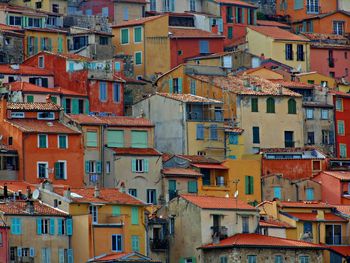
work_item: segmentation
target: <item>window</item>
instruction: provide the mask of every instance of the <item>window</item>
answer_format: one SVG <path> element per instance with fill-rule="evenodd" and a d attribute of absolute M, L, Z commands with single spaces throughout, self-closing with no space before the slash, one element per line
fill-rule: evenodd
<path fill-rule="evenodd" d="M 86 134 L 86 146 L 89 147 L 97 147 L 97 132 L 95 131 L 88 131 Z"/>
<path fill-rule="evenodd" d="M 197 124 L 196 129 L 196 139 L 199 140 L 204 140 L 204 125 L 200 124 Z"/>
<path fill-rule="evenodd" d="M 40 68 L 44 68 L 45 66 L 44 60 L 44 56 L 39 56 L 38 59 L 38 67 Z"/>
<path fill-rule="evenodd" d="M 138 225 L 139 223 L 139 211 L 138 207 L 132 207 L 131 210 L 131 223 L 134 225 Z"/>
<path fill-rule="evenodd" d="M 150 0 L 150 11 L 156 11 L 156 0 Z"/>
<path fill-rule="evenodd" d="M 136 235 L 132 235 L 131 237 L 132 247 L 132 251 L 134 251 L 139 252 L 140 250 L 140 243 L 139 236 Z"/>
<path fill-rule="evenodd" d="M 251 112 L 258 112 L 258 98 L 251 98 Z"/>
<path fill-rule="evenodd" d="M 9 16 L 8 20 L 8 24 L 14 26 L 22 26 L 22 17 L 18 16 Z"/>
<path fill-rule="evenodd" d="M 314 145 L 315 143 L 315 139 L 314 132 L 307 132 L 307 144 L 310 145 Z"/>
<path fill-rule="evenodd" d="M 51 263 L 51 249 L 49 248 L 42 248 L 41 251 L 41 263 Z"/>
<path fill-rule="evenodd" d="M 342 98 L 337 98 L 336 101 L 336 110 L 339 111 L 343 111 L 343 103 Z"/>
<path fill-rule="evenodd" d="M 285 141 L 285 145 L 286 149 L 288 147 L 294 147 L 294 132 L 292 131 L 285 131 L 284 133 Z"/>
<path fill-rule="evenodd" d="M 63 149 L 67 149 L 68 147 L 68 136 L 66 135 L 58 135 L 58 148 Z"/>
<path fill-rule="evenodd" d="M 147 189 L 147 203 L 152 204 L 157 204 L 156 190 L 154 189 Z"/>
<path fill-rule="evenodd" d="M 249 233 L 249 216 L 242 216 L 242 233 Z"/>
<path fill-rule="evenodd" d="M 338 120 L 337 123 L 337 129 L 338 135 L 345 135 L 345 130 L 344 121 L 342 120 Z"/>
<path fill-rule="evenodd" d="M 120 72 L 121 70 L 121 63 L 120 62 L 116 62 L 114 63 L 115 67 L 115 71 L 117 72 Z"/>
<path fill-rule="evenodd" d="M 233 23 L 233 8 L 231 6 L 227 6 L 229 7 L 226 7 L 226 22 L 229 23 Z"/>
<path fill-rule="evenodd" d="M 99 88 L 100 92 L 99 93 L 99 97 L 100 101 L 104 101 L 103 102 L 107 101 L 107 83 L 105 82 L 100 82 Z"/>
<path fill-rule="evenodd" d="M 20 235 L 22 234 L 21 219 L 22 218 L 11 218 L 11 225 L 10 230 L 11 228 L 11 234 L 16 235 Z"/>
<path fill-rule="evenodd" d="M 110 147 L 124 147 L 124 131 L 120 130 L 108 130 L 107 133 L 107 146 Z"/>
<path fill-rule="evenodd" d="M 132 159 L 132 172 L 135 173 L 147 173 L 149 169 L 149 161 L 146 159 Z"/>
<path fill-rule="evenodd" d="M 311 235 L 313 231 L 312 230 L 312 223 L 310 222 L 304 222 L 303 225 L 303 233 L 311 233 Z"/>
<path fill-rule="evenodd" d="M 67 162 L 65 161 L 59 161 L 55 163 L 54 172 L 55 170 L 55 179 L 61 179 L 59 180 L 66 179 L 67 179 Z"/>
<path fill-rule="evenodd" d="M 228 257 L 226 256 L 221 256 L 220 259 L 220 263 L 228 263 Z"/>
<path fill-rule="evenodd" d="M 48 135 L 44 134 L 39 134 L 38 137 L 38 148 L 48 148 Z"/>
<path fill-rule="evenodd" d="M 303 61 L 305 60 L 304 55 L 304 45 L 300 44 L 298 44 L 297 47 L 297 61 Z"/>
<path fill-rule="evenodd" d="M 283 263 L 283 256 L 281 255 L 276 255 L 274 261 L 274 263 Z"/>
<path fill-rule="evenodd" d="M 104 36 L 100 36 L 99 39 L 99 44 L 102 45 L 108 45 L 109 44 L 108 37 Z"/>
<path fill-rule="evenodd" d="M 299 263 L 309 263 L 310 261 L 309 260 L 309 256 L 299 256 Z"/>
<path fill-rule="evenodd" d="M 295 99 L 289 99 L 288 102 L 288 114 L 296 114 L 296 103 Z"/>
<path fill-rule="evenodd" d="M 11 260 L 15 261 L 17 257 L 17 247 L 10 247 L 10 260 Z"/>
<path fill-rule="evenodd" d="M 120 101 L 120 84 L 118 83 L 113 83 L 113 101 L 119 103 Z"/>
<path fill-rule="evenodd" d="M 333 21 L 333 33 L 337 35 L 343 35 L 344 33 L 344 21 Z"/>
<path fill-rule="evenodd" d="M 267 113 L 275 113 L 275 100 L 272 98 L 267 98 L 266 103 L 266 104 L 267 110 L 266 108 Z"/>
<path fill-rule="evenodd" d="M 229 144 L 237 145 L 238 143 L 238 134 L 232 133 L 230 133 L 229 136 Z"/>
<path fill-rule="evenodd" d="M 341 159 L 342 158 L 347 158 L 347 148 L 346 144 L 339 144 L 339 150 Z"/>
<path fill-rule="evenodd" d="M 129 189 L 128 192 L 129 194 L 135 197 L 137 197 L 137 189 Z"/>
<path fill-rule="evenodd" d="M 196 80 L 192 79 L 190 81 L 190 92 L 192 95 L 196 95 Z"/>
<path fill-rule="evenodd" d="M 234 38 L 233 37 L 233 27 L 232 26 L 228 26 L 228 34 L 227 38 L 230 39 Z"/>
<path fill-rule="evenodd" d="M 312 188 L 306 188 L 305 191 L 306 197 L 306 201 L 313 201 L 314 199 L 314 189 Z"/>
<path fill-rule="evenodd" d="M 285 59 L 290 61 L 293 60 L 293 45 L 291 44 L 285 44 Z"/>
<path fill-rule="evenodd" d="M 121 29 L 121 44 L 129 44 L 129 29 L 125 28 L 127 29 Z"/>
<path fill-rule="evenodd" d="M 122 235 L 117 234 L 113 234 L 115 235 L 112 235 L 112 251 L 115 252 L 122 252 Z"/>
<path fill-rule="evenodd" d="M 37 117 L 38 120 L 53 120 L 55 119 L 55 115 L 54 112 L 38 112 Z"/>
<path fill-rule="evenodd" d="M 330 70 L 329 75 L 331 78 L 335 78 L 335 72 L 331 71 Z M 334 63 L 333 66 L 334 68 Z"/>
<path fill-rule="evenodd" d="M 306 111 L 306 118 L 309 119 L 313 119 L 314 117 L 314 109 L 310 108 L 307 108 Z"/>
<path fill-rule="evenodd" d="M 46 162 L 38 162 L 37 165 L 37 174 L 38 178 L 48 178 L 48 163 Z"/>
<path fill-rule="evenodd" d="M 135 130 L 131 131 L 131 147 L 134 148 L 147 148 L 148 146 L 148 132 L 146 131 L 133 131 Z"/>
<path fill-rule="evenodd" d="M 194 263 L 194 262 L 192 258 L 185 258 L 184 261 L 184 263 Z"/>
<path fill-rule="evenodd" d="M 326 109 L 321 109 L 321 119 L 324 120 L 328 120 L 329 116 L 329 111 Z"/>
<path fill-rule="evenodd" d="M 142 51 L 137 51 L 139 52 L 135 52 L 135 65 L 141 65 L 142 63 Z"/>
<path fill-rule="evenodd" d="M 326 244 L 331 245 L 338 245 L 342 244 L 342 230 L 341 225 L 326 225 Z"/>
<path fill-rule="evenodd" d="M 58 235 L 65 235 L 66 233 L 66 227 L 65 220 L 63 219 L 57 219 L 58 221 Z"/>
<path fill-rule="evenodd" d="M 52 4 L 52 12 L 55 13 L 59 13 L 59 5 L 57 4 Z"/>
<path fill-rule="evenodd" d="M 11 112 L 11 118 L 25 118 L 25 113 L 23 112 Z"/>
<path fill-rule="evenodd" d="M 255 255 L 249 255 L 247 256 L 248 262 L 249 263 L 257 263 L 257 256 Z"/>
<path fill-rule="evenodd" d="M 211 126 L 210 124 L 210 140 L 218 140 L 218 136 L 217 129 L 218 129 L 216 124 L 212 124 Z"/>
<path fill-rule="evenodd" d="M 191 12 L 195 12 L 196 10 L 196 0 L 189 0 L 190 4 L 190 10 Z"/>
<path fill-rule="evenodd" d="M 245 176 L 245 194 L 250 195 L 254 193 L 254 177 L 252 176 Z"/>
<path fill-rule="evenodd" d="M 311 13 L 315 14 L 319 13 L 319 0 L 307 0 L 307 13 Z"/>
<path fill-rule="evenodd" d="M 38 235 L 45 234 L 49 234 L 50 228 L 50 220 L 48 219 L 44 219 L 38 218 L 37 221 L 37 233 Z"/>
<path fill-rule="evenodd" d="M 322 144 L 326 145 L 330 144 L 330 131 L 326 130 L 322 130 Z"/>
<path fill-rule="evenodd" d="M 259 144 L 260 142 L 259 127 L 254 127 L 252 128 L 253 130 L 253 143 L 255 144 Z"/>
<path fill-rule="evenodd" d="M 188 193 L 197 193 L 198 191 L 197 181 L 188 181 Z"/>
<path fill-rule="evenodd" d="M 282 191 L 280 186 L 276 186 L 274 187 L 273 188 L 274 194 L 274 198 L 282 199 Z"/>
<path fill-rule="evenodd" d="M 134 43 L 141 43 L 142 41 L 142 27 L 134 27 Z"/>
<path fill-rule="evenodd" d="M 89 208 L 89 214 L 93 215 L 92 216 L 92 220 L 93 224 L 97 224 L 98 222 L 98 207 L 94 205 L 90 205 Z"/>
<path fill-rule="evenodd" d="M 200 54 L 206 54 L 210 53 L 209 50 L 209 41 L 205 40 L 201 40 L 199 41 L 200 49 Z"/>
<path fill-rule="evenodd" d="M 129 18 L 129 12 L 127 11 L 129 11 L 128 8 L 129 7 L 124 7 L 123 10 L 123 20 L 127 21 Z"/>

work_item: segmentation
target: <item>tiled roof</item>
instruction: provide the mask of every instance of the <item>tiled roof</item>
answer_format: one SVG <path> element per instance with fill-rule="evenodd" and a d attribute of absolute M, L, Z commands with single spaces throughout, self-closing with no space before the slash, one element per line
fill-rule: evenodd
<path fill-rule="evenodd" d="M 146 156 L 161 156 L 161 153 L 156 150 L 157 149 L 151 148 L 109 148 L 112 150 L 118 155 L 127 155 Z"/>
<path fill-rule="evenodd" d="M 290 89 L 294 89 L 292 88 L 299 89 L 306 89 L 310 90 L 314 89 L 315 85 L 305 83 L 301 82 L 290 81 L 282 80 L 270 80 L 274 83 L 279 84 L 284 87 Z"/>
<path fill-rule="evenodd" d="M 51 15 L 58 16 L 62 16 L 62 15 L 57 13 L 51 12 L 43 11 L 25 6 L 16 5 L 12 4 L 4 3 L 5 2 L 1 3 L 0 4 L 0 10 L 4 10 L 9 12 L 12 13 L 17 13 L 30 15 L 35 16 L 44 16 Z"/>
<path fill-rule="evenodd" d="M 183 176 L 188 177 L 186 176 L 194 177 L 198 177 L 202 176 L 202 174 L 193 169 L 187 168 L 165 168 L 161 170 L 164 175 L 170 176 L 174 175 L 175 176 Z"/>
<path fill-rule="evenodd" d="M 243 210 L 248 210 L 257 211 L 256 208 L 240 200 L 236 200 L 235 198 L 227 197 L 229 198 L 224 197 L 220 197 L 204 196 L 194 195 L 184 194 L 179 196 L 183 198 L 189 202 L 203 209 L 215 209 L 232 210 L 236 209 Z"/>
<path fill-rule="evenodd" d="M 68 31 L 54 28 L 41 28 L 29 27 L 25 29 L 27 30 L 25 31 L 33 31 L 38 32 L 53 33 L 64 34 L 68 34 Z"/>
<path fill-rule="evenodd" d="M 85 93 L 86 94 L 76 92 L 71 90 L 66 89 L 59 87 L 56 88 L 59 90 L 60 94 L 68 96 L 75 96 L 82 97 L 86 97 L 89 96 Z"/>
<path fill-rule="evenodd" d="M 104 263 L 111 262 L 116 262 L 114 263 L 121 262 L 119 263 L 131 262 L 138 263 L 136 262 L 143 263 L 161 263 L 161 262 L 157 260 L 153 260 L 150 258 L 144 255 L 137 252 L 120 252 L 116 253 L 104 254 L 91 259 L 87 262 L 106 262 Z"/>
<path fill-rule="evenodd" d="M 146 205 L 140 200 L 135 198 L 129 194 L 120 192 L 118 189 L 112 188 L 100 188 L 100 197 L 94 197 L 95 188 L 71 188 L 71 199 L 76 203 L 102 203 L 109 204 L 142 205 Z M 58 188 L 53 190 L 60 195 L 64 195 L 64 189 Z"/>
<path fill-rule="evenodd" d="M 318 150 L 317 148 L 310 146 L 306 146 L 304 147 L 296 147 L 278 148 L 262 148 L 261 147 L 260 152 L 265 153 L 291 153 L 300 152 L 309 151 Z"/>
<path fill-rule="evenodd" d="M 145 0 L 114 0 L 117 2 L 133 3 L 143 4 L 147 4 L 147 1 Z"/>
<path fill-rule="evenodd" d="M 342 181 L 350 181 L 350 171 L 324 171 L 321 173 L 327 174 L 325 175 L 329 175 Z"/>
<path fill-rule="evenodd" d="M 26 201 L 10 201 L 6 202 L 1 202 L 0 205 L 0 211 L 6 214 L 11 215 L 31 215 L 26 209 L 27 203 Z M 60 210 L 56 209 L 44 204 L 39 201 L 34 201 L 34 212 L 32 215 L 55 216 L 67 216 L 67 214 Z"/>
<path fill-rule="evenodd" d="M 241 134 L 244 132 L 244 129 L 240 128 L 233 128 L 230 126 L 225 126 L 225 132 L 230 132 L 234 133 Z"/>
<path fill-rule="evenodd" d="M 14 69 L 14 67 L 7 64 L 4 64 L 0 65 L 0 73 L 3 74 L 9 75 L 9 74 L 13 75 L 17 75 L 36 76 L 53 76 L 54 74 L 50 71 L 43 69 L 38 68 L 24 65 L 19 65 L 19 69 Z"/>
<path fill-rule="evenodd" d="M 338 40 L 345 41 L 349 41 L 345 36 L 341 35 L 333 34 L 315 33 L 301 33 L 309 39 L 313 41 L 315 40 L 320 41 L 327 41 L 331 40 L 340 41 Z"/>
<path fill-rule="evenodd" d="M 0 143 L 0 152 L 3 153 L 11 153 L 16 154 L 17 152 L 17 150 L 12 147 L 14 146 L 9 145 L 5 145 Z"/>
<path fill-rule="evenodd" d="M 166 93 L 156 93 L 157 95 L 168 98 L 183 102 L 188 103 L 210 103 L 221 104 L 224 102 L 221 102 L 221 101 L 199 96 L 190 94 L 184 94 Z"/>
<path fill-rule="evenodd" d="M 303 213 L 302 213 L 287 212 L 282 214 L 285 214 L 287 216 L 291 216 L 298 219 L 302 221 L 323 221 L 340 222 L 346 222 L 347 220 L 343 218 L 332 213 L 324 213 L 324 219 L 317 219 L 317 213 Z"/>
<path fill-rule="evenodd" d="M 48 93 L 59 94 L 59 92 L 57 89 L 53 88 L 47 88 L 39 86 L 26 82 L 13 82 L 8 84 L 8 87 L 9 85 L 11 91 L 20 91 L 24 92 L 41 93 Z"/>
<path fill-rule="evenodd" d="M 132 20 L 125 22 L 117 24 L 111 26 L 112 28 L 127 27 L 139 25 L 141 25 L 147 22 L 155 20 L 164 16 L 165 15 L 158 15 L 156 16 L 152 16 L 138 19 Z"/>
<path fill-rule="evenodd" d="M 16 192 L 20 191 L 23 193 L 21 194 L 26 194 L 27 188 L 29 187 L 33 192 L 36 188 L 35 185 L 27 183 L 28 182 L 20 181 L 1 181 L 0 184 L 0 189 L 3 189 L 5 185 L 6 185 L 9 192 Z"/>
<path fill-rule="evenodd" d="M 270 219 L 262 220 L 259 221 L 259 226 L 263 227 L 280 228 L 293 228 L 292 226 L 285 222 L 280 221 L 272 219 L 268 218 Z"/>
<path fill-rule="evenodd" d="M 287 96 L 300 97 L 303 96 L 280 85 L 270 81 L 257 76 L 250 75 L 234 76 L 230 75 L 226 76 L 215 76 L 199 75 L 191 76 L 191 77 L 208 83 L 212 83 L 216 86 L 237 94 L 243 95 L 260 96 Z"/>
<path fill-rule="evenodd" d="M 55 134 L 59 133 L 70 134 L 79 134 L 81 133 L 73 129 L 58 121 L 47 121 L 32 119 L 12 119 L 10 120 L 6 120 L 8 123 L 16 127 L 20 130 L 25 133 L 42 133 Z"/>
<path fill-rule="evenodd" d="M 220 35 L 210 32 L 194 28 L 178 27 L 169 27 L 170 37 L 171 38 L 224 38 L 224 36 Z"/>
<path fill-rule="evenodd" d="M 316 208 L 314 209 L 321 208 L 332 208 L 335 206 L 328 205 L 328 204 L 315 201 L 306 201 L 294 202 L 282 201 L 284 202 L 279 202 L 279 206 L 285 208 Z"/>
<path fill-rule="evenodd" d="M 77 124 L 94 125 L 101 125 L 105 124 L 111 126 L 127 126 L 134 127 L 153 127 L 154 125 L 150 120 L 142 118 L 137 118 L 122 116 L 107 116 L 105 117 L 89 115 L 80 114 L 72 115 L 71 113 L 70 117 L 73 121 L 79 123 Z"/>
<path fill-rule="evenodd" d="M 257 25 L 260 26 L 268 26 L 281 27 L 290 28 L 290 25 L 283 23 L 275 21 L 267 20 L 257 20 Z"/>
<path fill-rule="evenodd" d="M 192 166 L 202 169 L 209 169 L 224 170 L 228 170 L 229 168 L 223 165 L 219 164 L 192 164 Z"/>
<path fill-rule="evenodd" d="M 192 163 L 210 163 L 219 164 L 220 162 L 210 157 L 208 157 L 201 155 L 181 155 L 177 154 L 178 157 L 186 159 Z"/>
<path fill-rule="evenodd" d="M 277 248 L 312 249 L 324 249 L 326 248 L 322 245 L 315 244 L 303 241 L 288 239 L 269 236 L 257 234 L 237 234 L 227 238 L 223 240 L 216 244 L 212 243 L 201 247 L 203 249 L 210 249 L 226 247 L 249 247 L 270 248 Z"/>
<path fill-rule="evenodd" d="M 16 26 L 12 26 L 5 24 L 1 24 L 0 22 L 0 30 L 13 31 L 25 32 L 23 31 L 25 30 L 20 27 Z"/>
<path fill-rule="evenodd" d="M 336 97 L 341 97 L 350 98 L 350 93 L 340 92 L 342 91 L 335 91 L 333 90 L 328 93 L 338 96 Z"/>
<path fill-rule="evenodd" d="M 277 40 L 299 41 L 307 42 L 309 41 L 306 37 L 299 35 L 294 34 L 289 31 L 282 29 L 278 27 L 264 26 L 249 26 L 249 28 L 259 33 L 268 37 L 270 37 Z"/>
<path fill-rule="evenodd" d="M 264 66 L 259 66 L 261 67 L 252 68 L 240 71 L 239 73 L 238 71 L 238 75 L 241 75 L 253 73 L 262 69 L 264 69 L 272 73 L 276 73 L 273 70 L 268 68 Z"/>
<path fill-rule="evenodd" d="M 340 246 L 339 245 L 335 246 L 327 246 L 327 247 L 336 252 L 340 254 L 345 257 L 350 257 L 350 247 L 349 245 L 345 246 L 344 245 Z"/>
<path fill-rule="evenodd" d="M 248 2 L 245 2 L 237 0 L 216 0 L 214 1 L 218 3 L 229 4 L 243 6 L 257 8 L 255 5 L 247 3 Z"/>
<path fill-rule="evenodd" d="M 57 53 L 49 51 L 40 51 L 42 52 L 38 53 L 40 55 L 41 53 L 45 53 L 47 54 L 56 56 L 64 58 L 68 60 L 85 61 L 94 61 L 91 58 L 76 54 L 70 53 Z"/>
<path fill-rule="evenodd" d="M 343 214 L 349 215 L 350 217 L 350 205 L 335 205 L 336 209 Z"/>
<path fill-rule="evenodd" d="M 60 111 L 61 109 L 62 108 L 58 105 L 54 103 L 50 102 L 35 102 L 31 103 L 21 102 L 8 102 L 7 105 L 7 109 L 9 110 L 28 111 Z"/>

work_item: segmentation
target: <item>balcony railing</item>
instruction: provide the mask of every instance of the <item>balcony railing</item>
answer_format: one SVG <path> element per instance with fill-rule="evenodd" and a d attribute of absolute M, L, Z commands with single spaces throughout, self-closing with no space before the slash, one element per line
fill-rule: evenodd
<path fill-rule="evenodd" d="M 285 147 L 288 148 L 288 147 L 291 148 L 295 147 L 295 142 L 293 141 L 285 141 Z"/>
<path fill-rule="evenodd" d="M 150 246 L 152 250 L 164 250 L 168 249 L 169 245 L 169 243 L 167 239 L 150 239 Z"/>
<path fill-rule="evenodd" d="M 227 227 L 223 226 L 213 226 L 211 227 L 212 233 L 212 237 L 215 238 L 219 238 L 221 240 L 225 238 L 227 238 L 228 234 L 228 230 Z"/>

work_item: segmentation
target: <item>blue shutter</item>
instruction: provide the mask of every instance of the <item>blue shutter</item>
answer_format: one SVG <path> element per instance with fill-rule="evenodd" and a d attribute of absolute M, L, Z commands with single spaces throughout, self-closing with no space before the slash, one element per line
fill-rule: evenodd
<path fill-rule="evenodd" d="M 65 113 L 66 111 L 66 99 L 64 98 L 62 98 L 61 103 L 64 110 Z"/>
<path fill-rule="evenodd" d="M 50 235 L 54 235 L 55 233 L 55 219 L 54 218 L 50 218 Z"/>
<path fill-rule="evenodd" d="M 63 219 L 57 219 L 58 223 L 58 232 L 57 230 L 58 235 L 62 235 L 63 234 L 62 231 L 62 226 L 64 222 Z"/>
<path fill-rule="evenodd" d="M 67 252 L 68 263 L 74 263 L 73 250 L 74 249 L 68 249 Z"/>
<path fill-rule="evenodd" d="M 173 12 L 175 11 L 175 0 L 170 0 L 170 11 Z"/>
<path fill-rule="evenodd" d="M 208 54 L 209 52 L 209 42 L 206 40 L 200 40 L 199 45 L 200 43 L 200 53 L 203 54 Z"/>
<path fill-rule="evenodd" d="M 64 249 L 60 248 L 58 250 L 58 254 L 59 262 L 57 263 L 65 263 L 64 260 L 65 262 L 65 257 L 64 253 L 65 255 L 64 251 L 65 253 Z"/>
<path fill-rule="evenodd" d="M 101 161 L 97 161 L 96 164 L 96 172 L 100 174 L 102 172 L 102 168 Z"/>
<path fill-rule="evenodd" d="M 183 83 L 182 78 L 178 78 L 178 93 L 181 94 L 182 94 L 183 90 Z"/>
<path fill-rule="evenodd" d="M 169 93 L 173 93 L 173 79 L 171 78 L 169 78 Z"/>
<path fill-rule="evenodd" d="M 220 17 L 218 20 L 217 18 L 218 30 L 221 34 L 223 31 L 223 21 Z"/>
<path fill-rule="evenodd" d="M 145 159 L 144 160 L 144 172 L 149 172 L 149 160 Z"/>
<path fill-rule="evenodd" d="M 196 129 L 196 139 L 199 140 L 203 140 L 204 138 L 204 125 L 200 124 L 197 124 Z"/>
<path fill-rule="evenodd" d="M 128 20 L 128 9 L 129 8 L 125 7 L 123 9 L 123 20 Z"/>
<path fill-rule="evenodd" d="M 85 172 L 88 173 L 90 169 L 90 162 L 89 161 L 85 161 Z"/>
<path fill-rule="evenodd" d="M 251 9 L 247 9 L 247 24 L 251 24 Z"/>
<path fill-rule="evenodd" d="M 67 229 L 66 231 L 68 236 L 71 236 L 73 232 L 73 223 L 72 219 L 66 219 L 66 223 Z"/>
<path fill-rule="evenodd" d="M 85 106 L 85 114 L 89 114 L 90 111 L 89 106 L 89 100 L 87 99 L 84 100 Z"/>
<path fill-rule="evenodd" d="M 36 220 L 37 226 L 37 234 L 40 235 L 42 234 L 42 222 L 41 218 L 37 218 Z"/>
<path fill-rule="evenodd" d="M 136 159 L 132 159 L 132 172 L 136 172 Z"/>
<path fill-rule="evenodd" d="M 22 257 L 22 247 L 17 247 L 17 255 L 18 257 Z"/>
<path fill-rule="evenodd" d="M 120 72 L 121 68 L 121 66 L 120 62 L 115 62 L 115 70 L 116 72 Z"/>
<path fill-rule="evenodd" d="M 307 26 L 306 21 L 303 21 L 302 24 L 302 32 L 306 32 L 307 30 Z"/>
<path fill-rule="evenodd" d="M 242 10 L 242 14 L 241 12 L 242 15 L 242 18 L 241 23 L 244 24 L 245 22 L 245 8 L 240 9 Z"/>
<path fill-rule="evenodd" d="M 282 197 L 281 191 L 281 187 L 274 187 L 274 197 L 281 199 Z"/>
<path fill-rule="evenodd" d="M 32 247 L 30 247 L 29 256 L 31 257 L 35 257 L 35 249 Z"/>

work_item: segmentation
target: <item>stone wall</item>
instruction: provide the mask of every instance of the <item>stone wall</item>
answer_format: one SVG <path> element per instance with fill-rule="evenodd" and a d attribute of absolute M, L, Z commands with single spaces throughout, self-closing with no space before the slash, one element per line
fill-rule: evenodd
<path fill-rule="evenodd" d="M 1 33 L 0 36 L 0 63 L 9 64 L 17 64 L 22 63 L 24 59 L 24 55 L 23 50 L 24 50 L 23 43 L 23 38 L 18 36 L 10 35 L 12 34 Z"/>
<path fill-rule="evenodd" d="M 111 32 L 111 28 L 109 26 L 107 17 L 97 16 L 74 15 L 70 15 L 65 17 L 63 23 L 64 27 L 70 27 L 74 26 L 93 29 L 99 31 L 107 32 Z"/>

